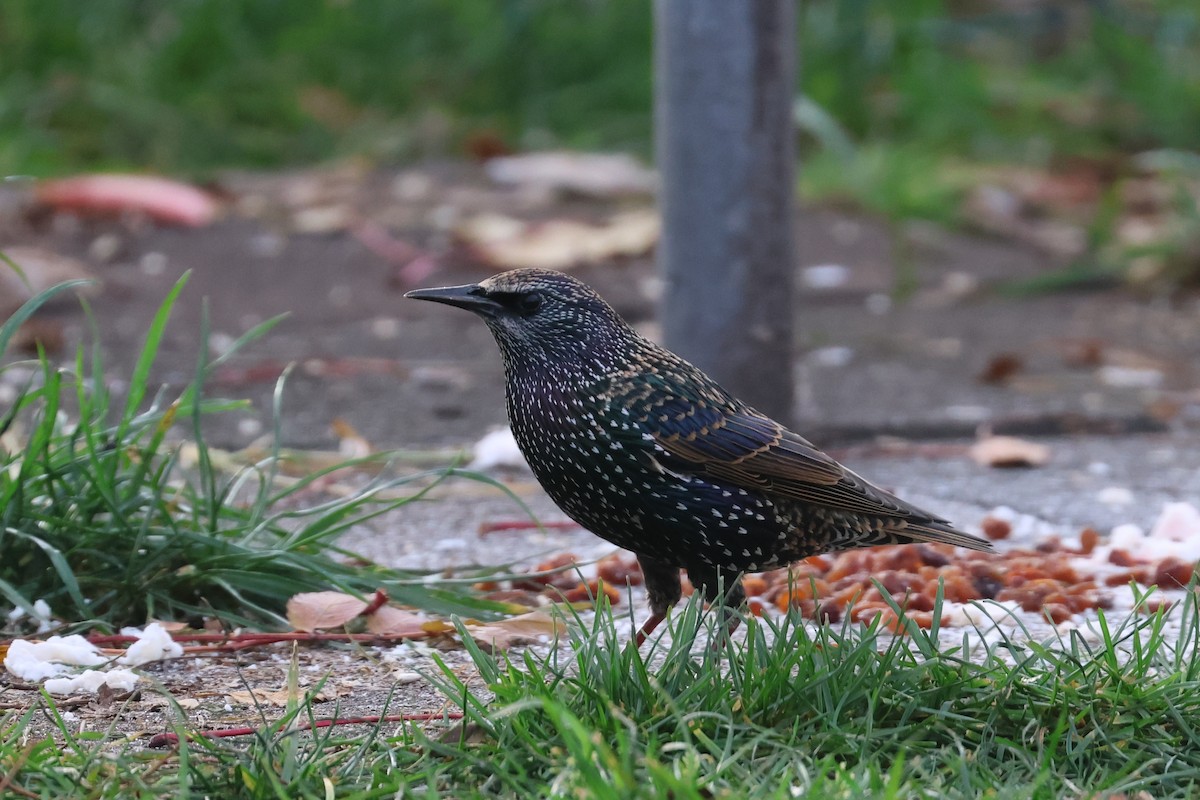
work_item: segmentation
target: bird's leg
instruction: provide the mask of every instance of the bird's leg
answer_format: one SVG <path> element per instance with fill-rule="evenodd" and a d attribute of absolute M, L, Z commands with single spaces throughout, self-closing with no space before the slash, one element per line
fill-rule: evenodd
<path fill-rule="evenodd" d="M 709 604 L 720 603 L 720 622 L 723 627 L 724 637 L 715 637 L 710 646 L 717 648 L 736 631 L 741 621 L 740 616 L 734 612 L 744 604 L 746 598 L 739 573 L 719 571 L 710 567 L 698 567 L 688 569 L 690 580 L 701 587 Z"/>
<path fill-rule="evenodd" d="M 651 615 L 636 633 L 636 646 L 640 647 L 645 640 L 665 618 L 668 609 L 680 600 L 682 591 L 679 567 L 638 554 L 637 558 L 642 570 L 645 586 L 647 590 Z"/>

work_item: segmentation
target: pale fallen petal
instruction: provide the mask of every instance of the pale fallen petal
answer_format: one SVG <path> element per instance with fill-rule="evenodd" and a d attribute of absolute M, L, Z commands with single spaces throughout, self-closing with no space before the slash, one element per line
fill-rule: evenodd
<path fill-rule="evenodd" d="M 493 622 L 483 623 L 467 623 L 465 627 L 475 641 L 484 646 L 489 646 L 495 650 L 506 650 L 514 646 L 545 643 L 552 641 L 561 633 L 565 631 L 565 626 L 560 617 L 545 609 L 538 609 L 528 613 Z"/>
<path fill-rule="evenodd" d="M 100 174 L 45 181 L 36 185 L 35 196 L 39 202 L 56 208 L 95 214 L 112 214 L 128 211 L 140 212 L 158 221 L 195 227 L 208 225 L 217 215 L 217 203 L 209 194 L 191 185 L 165 178 L 146 175 Z"/>
<path fill-rule="evenodd" d="M 492 266 L 509 268 L 526 267 L 565 269 L 581 264 L 602 262 L 613 258 L 638 256 L 650 251 L 658 241 L 661 225 L 657 212 L 650 210 L 636 210 L 616 214 L 607 222 L 599 224 L 567 219 L 527 222 L 496 214 L 481 214 L 464 221 L 456 230 L 460 239 L 470 246 L 480 260 Z"/>
<path fill-rule="evenodd" d="M 367 618 L 367 629 L 369 633 L 388 636 L 398 636 L 411 635 L 415 638 L 424 638 L 427 634 L 422 626 L 426 621 L 421 615 L 391 606 L 386 605 L 381 607 Z"/>
<path fill-rule="evenodd" d="M 527 468 L 527 463 L 517 444 L 510 428 L 506 427 L 486 433 L 472 448 L 473 458 L 467 468 L 474 470 L 485 470 L 497 467 Z"/>
<path fill-rule="evenodd" d="M 367 607 L 367 602 L 348 594 L 330 591 L 297 594 L 288 600 L 287 607 L 287 617 L 293 628 L 298 631 L 313 631 L 324 629 L 341 627 L 361 614 Z"/>
<path fill-rule="evenodd" d="M 309 696 L 304 687 L 299 687 L 293 695 L 292 690 L 286 688 L 275 690 L 260 689 L 250 690 L 238 690 L 225 693 L 229 702 L 244 705 L 267 705 L 281 707 L 287 706 L 290 699 L 294 696 L 297 702 L 309 699 L 314 702 L 320 702 L 335 699 L 338 694 L 326 688 Z"/>
<path fill-rule="evenodd" d="M 506 185 L 542 187 L 585 195 L 603 197 L 625 194 L 643 194 L 653 192 L 657 182 L 655 173 L 627 154 L 613 153 L 579 153 L 563 151 L 550 151 L 492 158 L 485 164 L 485 171 L 494 182 Z"/>

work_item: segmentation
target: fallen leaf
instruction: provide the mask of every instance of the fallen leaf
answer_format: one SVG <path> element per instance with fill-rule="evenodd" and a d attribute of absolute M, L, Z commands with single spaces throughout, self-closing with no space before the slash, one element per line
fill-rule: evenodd
<path fill-rule="evenodd" d="M 367 617 L 367 629 L 370 633 L 389 636 L 403 636 L 410 635 L 417 639 L 428 635 L 422 624 L 426 622 L 420 615 L 391 606 L 385 605 Z"/>
<path fill-rule="evenodd" d="M 177 621 L 169 621 L 157 620 L 152 618 L 148 620 L 147 625 L 152 624 L 158 624 L 164 630 L 170 633 L 174 633 L 189 629 L 188 623 Z"/>
<path fill-rule="evenodd" d="M 457 630 L 454 625 L 442 620 L 429 620 L 421 624 L 421 629 L 427 634 L 436 636 L 453 633 Z"/>
<path fill-rule="evenodd" d="M 285 688 L 277 690 L 258 689 L 254 690 L 239 690 L 226 693 L 226 697 L 229 702 L 244 705 L 268 705 L 280 707 L 285 707 L 293 696 L 292 690 Z M 312 702 L 321 702 L 336 699 L 336 693 L 324 688 L 310 696 L 304 687 L 300 687 L 295 694 L 297 702 L 307 699 Z"/>
<path fill-rule="evenodd" d="M 0 259 L 0 318 L 7 317 L 32 296 L 53 286 L 70 280 L 87 279 L 95 280 L 94 275 L 83 262 L 44 248 L 24 246 L 4 247 L 2 253 L 5 259 Z M 98 289 L 97 283 L 74 290 L 87 294 L 95 294 Z M 6 259 L 16 265 L 24 275 L 24 279 L 6 263 Z M 69 294 L 59 298 L 69 298 Z"/>
<path fill-rule="evenodd" d="M 348 205 L 340 204 L 332 204 L 300 208 L 292 214 L 291 221 L 292 229 L 298 233 L 309 234 L 328 234 L 341 232 L 352 227 L 356 220 L 356 216 L 353 210 Z"/>
<path fill-rule="evenodd" d="M 532 186 L 596 197 L 609 197 L 627 194 L 648 194 L 654 191 L 657 181 L 655 173 L 627 154 L 593 153 L 578 153 L 562 151 L 552 151 L 508 156 L 493 157 L 487 160 L 485 170 L 490 179 L 500 184 L 522 187 Z"/>
<path fill-rule="evenodd" d="M 497 214 L 480 214 L 461 223 L 456 230 L 458 237 L 468 245 L 482 262 L 501 268 L 531 267 L 553 269 L 566 269 L 580 264 L 600 262 L 614 258 L 642 255 L 652 249 L 659 239 L 661 223 L 658 213 L 650 209 L 617 213 L 607 222 L 599 225 L 575 220 L 558 219 L 539 222 L 528 222 Z"/>
<path fill-rule="evenodd" d="M 193 186 L 166 178 L 144 175 L 100 174 L 45 181 L 38 184 L 34 194 L 38 202 L 55 208 L 100 215 L 131 211 L 143 213 L 157 221 L 195 227 L 207 225 L 216 217 L 217 202 L 205 192 Z"/>
<path fill-rule="evenodd" d="M 970 457 L 979 465 L 997 468 L 1032 467 L 1042 466 L 1049 461 L 1051 454 L 1050 448 L 1044 445 L 1009 436 L 990 436 L 975 443 L 969 450 Z"/>
<path fill-rule="evenodd" d="M 556 637 L 566 629 L 562 620 L 545 609 L 539 609 L 521 615 L 490 623 L 469 623 L 464 626 L 476 642 L 483 646 L 502 651 L 518 645 L 537 644 Z"/>
<path fill-rule="evenodd" d="M 483 597 L 491 601 L 517 605 L 526 608 L 536 608 L 542 604 L 542 598 L 539 593 L 525 589 L 496 589 L 486 593 Z"/>
<path fill-rule="evenodd" d="M 287 605 L 287 615 L 289 622 L 296 631 L 305 631 L 341 627 L 361 614 L 369 606 L 366 601 L 341 592 L 325 591 L 298 594 L 289 599 Z"/>

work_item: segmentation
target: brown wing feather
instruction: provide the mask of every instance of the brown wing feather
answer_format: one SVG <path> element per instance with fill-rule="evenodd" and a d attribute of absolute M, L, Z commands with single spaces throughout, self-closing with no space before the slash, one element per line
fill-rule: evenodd
<path fill-rule="evenodd" d="M 837 462 L 802 438 L 766 417 L 743 414 L 723 414 L 708 425 L 686 434 L 675 433 L 655 436 L 656 442 L 677 457 L 692 463 L 710 473 L 747 488 L 771 489 L 776 483 L 833 486 L 843 479 L 845 471 Z"/>
<path fill-rule="evenodd" d="M 819 504 L 832 508 L 875 516 L 908 519 L 913 525 L 941 531 L 948 524 L 946 520 L 903 501 L 847 469 L 806 440 L 770 419 L 751 412 L 724 413 L 701 429 L 685 433 L 655 434 L 654 441 L 680 463 L 672 463 L 673 468 L 709 476 L 745 488 Z"/>

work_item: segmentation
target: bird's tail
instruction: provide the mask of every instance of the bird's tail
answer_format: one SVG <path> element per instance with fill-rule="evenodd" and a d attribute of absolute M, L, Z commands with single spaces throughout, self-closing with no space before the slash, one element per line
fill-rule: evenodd
<path fill-rule="evenodd" d="M 896 538 L 896 543 L 911 543 L 922 542 L 947 544 L 983 552 L 992 552 L 994 549 L 992 543 L 980 537 L 957 530 L 947 523 L 936 521 L 916 523 L 909 521 L 904 527 L 892 530 Z"/>

